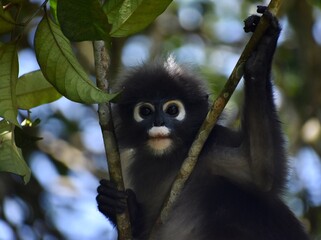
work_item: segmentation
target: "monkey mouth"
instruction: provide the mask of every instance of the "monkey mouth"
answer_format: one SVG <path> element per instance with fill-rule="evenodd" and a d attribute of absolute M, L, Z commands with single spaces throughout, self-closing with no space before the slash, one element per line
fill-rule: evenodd
<path fill-rule="evenodd" d="M 147 145 L 148 145 L 150 149 L 152 149 L 155 154 L 162 154 L 170 149 L 172 144 L 172 140 L 170 137 L 166 137 L 163 136 L 159 137 L 152 137 L 147 141 Z"/>
<path fill-rule="evenodd" d="M 149 140 L 153 140 L 158 141 L 159 140 L 170 139 L 170 136 L 168 135 L 156 135 L 154 136 L 149 136 Z"/>
<path fill-rule="evenodd" d="M 157 135 L 149 136 L 148 141 L 149 142 L 156 143 L 154 144 L 159 143 L 163 143 L 167 142 L 172 141 L 172 140 L 169 134 L 167 135 L 159 134 Z"/>
<path fill-rule="evenodd" d="M 156 148 L 167 148 L 168 144 L 170 144 L 172 140 L 169 135 L 164 135 L 158 134 L 160 135 L 149 136 L 149 137 L 148 141 L 149 145 L 153 145 Z"/>
<path fill-rule="evenodd" d="M 148 131 L 148 135 L 149 137 L 147 143 L 148 146 L 152 149 L 154 153 L 161 154 L 169 150 L 172 144 L 172 140 L 170 136 L 170 130 L 166 127 L 153 127 Z"/>

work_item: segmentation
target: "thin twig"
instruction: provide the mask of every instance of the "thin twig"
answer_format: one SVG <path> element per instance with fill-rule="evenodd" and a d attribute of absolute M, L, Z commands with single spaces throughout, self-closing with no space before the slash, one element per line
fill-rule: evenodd
<path fill-rule="evenodd" d="M 110 177 L 117 186 L 118 190 L 124 191 L 124 184 L 122 175 L 120 158 L 118 146 L 117 141 L 115 136 L 114 127 L 112 116 L 111 107 L 109 103 L 103 103 L 98 105 L 98 109 L 99 121 L 101 128 L 103 136 L 106 154 Z M 107 92 L 109 91 L 107 77 L 110 60 L 106 50 L 104 41 L 95 41 L 93 45 L 94 47 L 95 66 L 97 86 L 102 90 Z M 129 220 L 129 215 L 127 210 L 124 214 L 118 214 L 116 215 L 118 234 L 118 240 L 128 240 L 132 239 L 131 234 L 131 228 Z"/>
<path fill-rule="evenodd" d="M 234 91 L 243 74 L 243 67 L 245 63 L 263 35 L 269 24 L 267 20 L 263 17 L 257 27 L 255 32 L 252 36 L 245 48 L 231 74 L 223 89 L 212 105 L 207 116 L 198 133 L 189 151 L 188 156 L 184 161 L 178 174 L 173 184 L 170 192 L 164 204 L 160 214 L 153 228 L 150 239 L 154 239 L 158 228 L 166 221 L 171 210 L 182 190 L 186 181 L 187 181 L 195 166 L 199 155 L 205 142 L 216 123 L 218 118 Z M 271 1 L 268 7 L 269 11 L 276 15 L 281 5 L 281 0 L 271 0 Z"/>

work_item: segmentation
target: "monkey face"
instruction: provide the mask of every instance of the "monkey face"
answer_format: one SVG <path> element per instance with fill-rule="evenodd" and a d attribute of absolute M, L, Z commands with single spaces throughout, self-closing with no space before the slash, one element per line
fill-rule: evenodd
<path fill-rule="evenodd" d="M 165 157 L 166 154 L 172 154 L 174 150 L 181 152 L 183 148 L 188 148 L 192 142 L 206 115 L 208 110 L 208 93 L 206 85 L 203 81 L 181 67 L 174 63 L 162 64 L 154 63 L 156 64 L 146 65 L 129 71 L 119 83 L 115 90 L 121 92 L 118 102 L 114 106 L 114 115 L 116 131 L 118 142 L 121 148 L 131 148 L 135 149 L 141 153 L 145 153 Z"/>
<path fill-rule="evenodd" d="M 154 99 L 150 98 L 141 99 L 135 103 L 118 104 L 117 109 L 118 123 L 116 126 L 117 137 L 121 146 L 125 148 L 131 148 L 144 151 L 144 152 L 154 156 L 164 156 L 173 153 L 173 151 L 181 151 L 182 147 L 187 148 L 192 142 L 207 112 L 207 108 L 208 104 L 206 100 L 195 100 L 195 102 L 187 101 L 184 99 L 159 98 L 155 97 Z"/>
<path fill-rule="evenodd" d="M 158 155 L 170 150 L 173 145 L 173 137 L 174 126 L 185 120 L 186 115 L 186 111 L 183 103 L 179 100 L 170 100 L 164 102 L 154 103 L 144 102 L 140 102 L 135 105 L 133 112 L 133 118 L 137 123 L 145 126 L 145 133 L 147 136 L 147 140 L 146 144 L 149 148 L 154 154 Z"/>

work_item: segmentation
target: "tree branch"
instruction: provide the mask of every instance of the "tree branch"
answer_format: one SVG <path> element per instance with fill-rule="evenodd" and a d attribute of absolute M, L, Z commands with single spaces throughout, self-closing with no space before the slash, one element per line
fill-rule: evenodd
<path fill-rule="evenodd" d="M 231 74 L 223 89 L 212 105 L 207 116 L 206 117 L 189 151 L 188 156 L 184 161 L 178 174 L 173 184 L 170 192 L 164 204 L 159 217 L 156 222 L 153 228 L 150 239 L 154 239 L 158 228 L 162 224 L 166 221 L 171 210 L 174 204 L 181 192 L 186 182 L 193 170 L 203 146 L 216 123 L 218 118 L 234 91 L 243 74 L 243 67 L 245 63 L 263 35 L 269 23 L 263 16 L 255 31 L 245 48 Z M 281 0 L 271 0 L 268 8 L 271 13 L 276 14 L 280 8 Z"/>
<path fill-rule="evenodd" d="M 120 158 L 118 146 L 117 141 L 115 136 L 114 127 L 111 110 L 111 107 L 109 103 L 103 103 L 98 105 L 98 109 L 99 121 L 103 135 L 104 143 L 109 171 L 110 176 L 111 180 L 115 182 L 118 190 L 124 191 L 124 184 L 122 175 Z M 108 68 L 110 63 L 110 59 L 108 54 L 106 50 L 104 41 L 96 41 L 93 43 L 94 49 L 95 66 L 97 86 L 102 90 L 108 92 L 109 88 L 107 77 L 108 73 Z M 132 239 L 131 234 L 131 228 L 129 220 L 129 215 L 127 210 L 124 214 L 117 214 L 116 216 L 118 232 L 118 240 L 127 240 Z"/>

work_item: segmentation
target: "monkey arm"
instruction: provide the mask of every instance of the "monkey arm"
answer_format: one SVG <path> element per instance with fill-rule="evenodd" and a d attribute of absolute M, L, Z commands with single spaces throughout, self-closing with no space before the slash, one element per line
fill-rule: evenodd
<path fill-rule="evenodd" d="M 272 60 L 280 30 L 277 19 L 271 14 L 267 12 L 265 7 L 259 7 L 257 12 L 265 14 L 270 21 L 270 26 L 265 34 L 262 38 L 257 48 L 252 54 L 246 63 L 244 71 L 245 87 L 245 101 L 243 111 L 242 127 L 240 132 L 234 132 L 226 128 L 217 125 L 211 135 L 216 139 L 207 141 L 214 143 L 214 146 L 206 147 L 202 155 L 209 160 L 210 169 L 214 174 L 223 176 L 246 187 L 255 186 L 263 191 L 278 190 L 284 185 L 284 178 L 286 170 L 286 160 L 283 147 L 284 143 L 279 122 L 274 105 L 272 84 L 270 78 Z M 254 15 L 245 20 L 245 31 L 254 31 L 260 17 L 256 15 Z M 210 156 L 216 160 L 210 160 Z"/>
<path fill-rule="evenodd" d="M 272 97 L 271 83 L 267 82 L 265 87 L 259 85 L 261 84 L 251 82 L 247 80 L 244 113 L 244 117 L 242 129 L 244 136 L 244 140 L 242 144 L 243 151 L 245 151 L 250 169 L 250 173 L 254 183 L 260 188 L 265 191 L 270 190 L 278 185 L 283 185 L 283 179 L 279 179 L 284 175 L 282 172 L 285 167 L 285 158 L 283 150 L 283 140 L 278 120 L 275 112 L 275 108 Z M 256 79 L 263 82 L 267 80 L 264 79 Z"/>
<path fill-rule="evenodd" d="M 277 189 L 283 186 L 286 166 L 286 160 L 283 147 L 284 141 L 282 136 L 280 124 L 277 116 L 274 102 L 272 84 L 270 78 L 273 55 L 276 48 L 277 40 L 280 32 L 280 28 L 277 20 L 269 11 L 264 11 L 264 15 L 270 20 L 270 26 L 265 34 L 262 38 L 256 50 L 247 61 L 244 68 L 245 73 L 244 77 L 245 81 L 245 98 L 242 128 L 242 132 L 244 136 L 242 146 L 249 162 L 250 175 L 253 181 L 261 190 L 266 191 Z"/>
<path fill-rule="evenodd" d="M 208 166 L 210 169 L 212 174 L 225 177 L 231 181 L 239 185 L 244 186 L 253 186 L 253 179 L 251 178 L 250 169 L 249 165 L 243 150 L 239 147 L 229 147 L 216 145 L 210 152 L 211 153 L 201 156 L 207 156 L 205 161 L 209 163 Z"/>

